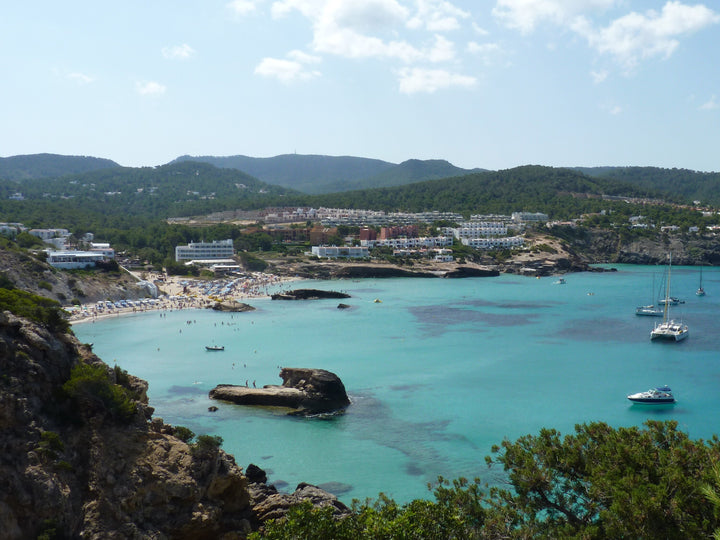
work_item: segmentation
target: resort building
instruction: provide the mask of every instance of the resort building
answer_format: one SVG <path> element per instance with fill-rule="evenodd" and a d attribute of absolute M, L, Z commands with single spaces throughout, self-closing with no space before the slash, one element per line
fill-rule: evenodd
<path fill-rule="evenodd" d="M 521 236 L 515 236 L 511 237 L 480 238 L 470 239 L 463 238 L 461 241 L 464 245 L 478 249 L 494 249 L 501 248 L 510 249 L 520 247 L 524 244 L 524 238 Z"/>
<path fill-rule="evenodd" d="M 47 263 L 56 268 L 65 269 L 71 269 L 88 268 L 96 266 L 96 262 L 101 262 L 105 260 L 105 256 L 101 253 L 82 251 L 48 251 Z"/>
<path fill-rule="evenodd" d="M 115 252 L 113 248 L 111 248 L 109 243 L 97 243 L 91 242 L 89 251 L 95 253 L 101 253 L 108 259 L 115 259 Z"/>
<path fill-rule="evenodd" d="M 53 238 L 66 238 L 71 235 L 67 229 L 29 229 L 29 234 L 33 235 L 41 239 L 46 242 L 50 242 Z"/>
<path fill-rule="evenodd" d="M 313 256 L 321 258 L 360 258 L 369 257 L 369 251 L 368 247 L 362 246 L 313 246 L 311 250 Z"/>
<path fill-rule="evenodd" d="M 512 220 L 516 222 L 546 222 L 549 218 L 547 214 L 536 212 L 537 213 L 525 212 L 513 212 L 511 216 Z"/>
<path fill-rule="evenodd" d="M 227 259 L 234 256 L 234 251 L 232 238 L 225 240 L 214 241 L 210 243 L 203 242 L 191 243 L 185 246 L 176 246 L 175 251 L 175 259 L 177 262 L 187 260 L 202 260 Z"/>
<path fill-rule="evenodd" d="M 409 238 L 405 237 L 399 238 L 395 238 L 361 241 L 361 246 L 367 246 L 368 248 L 381 247 L 389 247 L 395 250 L 445 247 L 452 246 L 453 242 L 452 235 L 441 235 L 443 236 L 429 237 Z"/>

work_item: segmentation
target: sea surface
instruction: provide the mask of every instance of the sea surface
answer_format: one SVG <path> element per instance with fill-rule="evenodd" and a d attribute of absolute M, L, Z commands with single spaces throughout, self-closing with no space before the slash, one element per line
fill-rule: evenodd
<path fill-rule="evenodd" d="M 569 434 L 577 424 L 600 420 L 616 427 L 640 425 L 648 419 L 673 420 L 692 438 L 709 438 L 720 430 L 720 269 L 704 269 L 705 298 L 694 295 L 700 276 L 696 268 L 673 267 L 671 294 L 687 301 L 671 312 L 690 326 L 689 339 L 679 343 L 650 342 L 649 333 L 657 318 L 635 316 L 635 306 L 652 303 L 653 283 L 659 284 L 663 268 L 619 265 L 616 272 L 568 274 L 562 286 L 552 276 L 539 279 L 507 275 L 491 278 L 439 279 L 406 278 L 295 282 L 290 288 L 317 288 L 349 292 L 351 309 L 337 309 L 338 300 L 294 301 L 250 300 L 257 311 L 231 314 L 204 310 L 141 313 L 73 326 L 79 340 L 94 344 L 94 351 L 110 365 L 116 364 L 149 382 L 150 404 L 167 423 L 187 426 L 198 434 L 220 435 L 240 466 L 254 463 L 268 471 L 269 481 L 282 490 L 293 491 L 300 481 L 321 485 L 347 502 L 385 493 L 399 502 L 431 497 L 427 486 L 441 475 L 447 478 L 468 477 L 496 483 L 501 473 L 485 466 L 492 445 L 549 427 Z M 289 417 L 276 410 L 240 406 L 208 400 L 208 393 L 216 384 L 280 384 L 280 366 L 320 368 L 334 372 L 342 379 L 353 403 L 344 414 L 330 419 Z M 626 394 L 670 384 L 678 401 L 673 407 L 631 405 Z M 224 352 L 206 352 L 205 345 L 224 345 Z"/>

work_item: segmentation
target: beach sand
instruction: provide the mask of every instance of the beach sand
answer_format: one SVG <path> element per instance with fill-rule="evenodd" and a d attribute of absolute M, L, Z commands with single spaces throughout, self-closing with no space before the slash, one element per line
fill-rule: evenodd
<path fill-rule="evenodd" d="M 219 301 L 243 301 L 255 298 L 268 298 L 272 292 L 277 292 L 279 285 L 299 279 L 279 276 L 272 274 L 254 273 L 248 277 L 207 280 L 174 276 L 164 276 L 161 281 L 156 281 L 161 293 L 157 299 L 149 299 L 133 300 L 133 305 L 106 307 L 100 308 L 98 303 L 83 304 L 79 306 L 70 306 L 63 308 L 70 314 L 69 323 L 74 324 L 92 322 L 97 320 L 148 311 L 168 311 L 209 308 Z"/>

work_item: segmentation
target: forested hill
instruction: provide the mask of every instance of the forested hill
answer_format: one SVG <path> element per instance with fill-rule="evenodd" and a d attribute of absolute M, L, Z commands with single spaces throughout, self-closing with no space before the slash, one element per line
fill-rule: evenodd
<path fill-rule="evenodd" d="M 701 172 L 684 169 L 668 169 L 652 167 L 604 167 L 588 168 L 578 167 L 573 169 L 592 177 L 615 180 L 630 184 L 640 189 L 654 190 L 669 194 L 686 201 L 698 200 L 703 204 L 715 206 L 720 206 L 720 173 L 714 172 Z"/>
<path fill-rule="evenodd" d="M 305 155 L 286 154 L 267 158 L 259 158 L 240 155 L 224 157 L 206 156 L 181 156 L 173 162 L 192 161 L 211 163 L 217 167 L 237 169 L 266 182 L 306 193 L 326 193 L 338 190 L 338 186 L 345 182 L 356 181 L 378 174 L 396 165 L 380 160 L 347 156 Z"/>
<path fill-rule="evenodd" d="M 156 167 L 106 169 L 53 179 L 27 180 L 19 184 L 0 180 L 0 212 L 6 219 L 33 223 L 39 212 L 48 218 L 39 220 L 45 222 L 52 216 L 56 216 L 57 226 L 71 226 L 68 222 L 84 215 L 99 217 L 122 217 L 131 222 L 141 217 L 159 219 L 175 216 L 188 216 L 235 208 L 257 208 L 284 204 L 284 197 L 293 193 L 282 187 L 269 185 L 235 169 L 220 169 L 205 163 L 186 162 Z M 20 186 L 25 200 L 9 201 L 7 195 Z"/>
<path fill-rule="evenodd" d="M 372 177 L 362 179 L 358 181 L 339 184 L 336 189 L 329 190 L 328 192 L 335 192 L 383 187 L 399 186 L 429 180 L 459 176 L 474 172 L 479 172 L 481 169 L 468 170 L 457 167 L 445 160 L 425 160 L 411 159 L 383 171 Z"/>
<path fill-rule="evenodd" d="M 305 155 L 287 154 L 268 158 L 257 158 L 239 155 L 226 157 L 203 156 L 199 157 L 183 156 L 177 158 L 174 162 L 191 160 L 210 163 L 218 167 L 238 169 L 268 183 L 278 185 L 310 194 L 324 194 L 344 191 L 401 185 L 427 180 L 460 175 L 473 171 L 459 168 L 443 160 L 408 160 L 398 165 L 380 160 L 347 156 Z"/>
<path fill-rule="evenodd" d="M 69 156 L 44 153 L 42 154 L 20 155 L 0 159 L 0 179 L 19 181 L 29 179 L 52 178 L 70 174 L 77 174 L 102 169 L 120 167 L 117 163 L 112 160 L 85 156 Z"/>
<path fill-rule="evenodd" d="M 369 208 L 391 211 L 408 211 L 413 212 L 431 210 L 460 212 L 468 215 L 472 213 L 508 213 L 514 211 L 541 211 L 557 218 L 574 217 L 581 211 L 593 211 L 602 207 L 600 198 L 590 198 L 578 195 L 618 195 L 638 197 L 663 197 L 658 192 L 642 189 L 614 180 L 590 177 L 569 169 L 538 166 L 524 166 L 506 170 L 481 172 L 462 176 L 416 183 L 404 186 L 330 194 L 314 198 L 318 205 L 334 207 Z"/>

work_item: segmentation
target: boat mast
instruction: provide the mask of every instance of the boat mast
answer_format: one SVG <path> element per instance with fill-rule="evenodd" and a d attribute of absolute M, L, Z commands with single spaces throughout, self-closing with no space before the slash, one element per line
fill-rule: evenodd
<path fill-rule="evenodd" d="M 669 262 L 667 274 L 666 292 L 664 310 L 663 318 L 663 322 L 667 322 L 668 318 L 668 314 L 670 301 L 670 279 L 671 271 L 672 255 L 670 252 L 669 258 Z"/>

